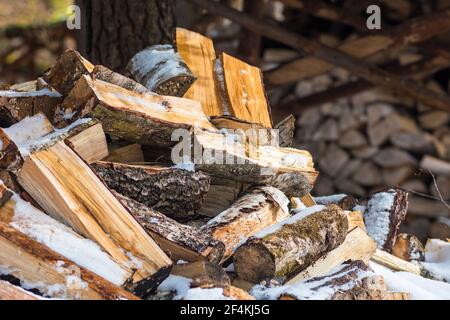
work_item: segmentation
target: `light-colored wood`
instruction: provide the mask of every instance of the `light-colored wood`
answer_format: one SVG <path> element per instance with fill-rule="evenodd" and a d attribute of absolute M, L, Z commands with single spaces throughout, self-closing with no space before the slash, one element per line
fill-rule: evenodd
<path fill-rule="evenodd" d="M 308 194 L 300 198 L 300 199 L 305 206 L 307 207 L 311 207 L 317 205 L 317 204 L 314 199 L 310 193 L 308 193 Z"/>
<path fill-rule="evenodd" d="M 108 156 L 108 147 L 106 139 L 101 123 L 98 123 L 78 133 L 73 136 L 66 139 L 66 142 L 78 155 L 81 158 L 89 164 L 102 159 Z"/>
<path fill-rule="evenodd" d="M 48 213 L 72 227 L 81 234 L 97 242 L 113 257 L 120 262 L 125 263 L 130 260 L 121 249 L 125 249 L 142 261 L 142 267 L 137 270 L 137 279 L 145 278 L 155 273 L 160 269 L 171 265 L 171 261 L 113 195 L 109 190 L 80 158 L 66 145 L 61 141 L 48 148 L 34 152 L 26 159 L 23 167 L 18 177 L 19 182 L 41 206 Z"/>
<path fill-rule="evenodd" d="M 383 250 L 377 249 L 373 256 L 372 255 L 371 260 L 377 263 L 396 271 L 403 271 L 410 272 L 415 274 L 420 275 L 420 267 L 417 265 L 399 258 Z"/>
<path fill-rule="evenodd" d="M 1 280 L 0 281 L 0 300 L 42 300 L 43 298 L 36 295 L 21 288 L 11 284 L 8 282 Z"/>
<path fill-rule="evenodd" d="M 246 63 L 223 52 L 220 58 L 222 65 L 225 84 L 226 98 L 229 104 L 230 110 L 237 118 L 254 123 L 258 123 L 267 128 L 272 128 L 273 126 L 268 103 L 265 91 L 263 85 L 261 70 Z"/>
<path fill-rule="evenodd" d="M 389 292 L 385 294 L 384 300 L 410 300 L 410 293 L 406 292 Z"/>
<path fill-rule="evenodd" d="M 183 97 L 200 102 L 205 114 L 209 116 L 219 116 L 223 114 L 221 105 L 214 78 L 214 60 L 216 56 L 212 40 L 197 33 L 181 28 L 176 28 L 176 44 L 177 50 L 180 55 L 197 79 Z"/>
<path fill-rule="evenodd" d="M 123 163 L 140 163 L 145 162 L 144 154 L 143 153 L 141 144 L 131 144 L 126 146 L 110 149 L 109 154 L 105 159 L 101 159 L 104 161 Z"/>
<path fill-rule="evenodd" d="M 223 290 L 223 295 L 227 297 L 231 298 L 235 300 L 254 300 L 256 299 L 247 292 L 241 289 L 230 285 L 230 286 L 225 287 Z"/>
<path fill-rule="evenodd" d="M 349 233 L 344 241 L 341 245 L 318 260 L 305 270 L 297 275 L 287 282 L 288 285 L 302 280 L 317 277 L 325 274 L 337 266 L 348 260 L 356 261 L 361 260 L 367 263 L 372 255 L 375 253 L 376 247 L 375 243 L 364 231 L 359 228 L 355 228 Z"/>
<path fill-rule="evenodd" d="M 353 230 L 356 227 L 358 227 L 365 232 L 366 230 L 362 213 L 359 211 L 347 211 L 346 213 L 347 215 L 349 227 L 349 231 Z"/>
<path fill-rule="evenodd" d="M 135 296 L 121 288 L 110 283 L 93 273 L 77 265 L 76 264 L 28 237 L 2 222 L 0 222 L 0 265 L 8 270 L 8 274 L 13 276 L 28 284 L 34 284 L 42 293 L 51 297 L 88 300 L 111 299 L 136 299 Z"/>

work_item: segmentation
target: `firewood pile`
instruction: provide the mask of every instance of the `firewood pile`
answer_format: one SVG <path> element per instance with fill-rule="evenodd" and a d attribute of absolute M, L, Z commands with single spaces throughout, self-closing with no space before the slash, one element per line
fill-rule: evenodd
<path fill-rule="evenodd" d="M 449 242 L 431 239 L 424 247 L 414 235 L 397 233 L 408 211 L 408 193 L 398 188 L 378 191 L 366 200 L 343 195 L 310 196 L 319 175 L 310 152 L 292 147 L 295 119 L 291 116 L 277 124 L 273 122 L 260 70 L 226 53 L 217 56 L 211 39 L 178 27 L 175 45 L 156 45 L 136 54 L 127 67 L 128 75 L 118 74 L 103 66 L 95 66 L 74 50 L 65 51 L 48 72 L 34 82 L 16 85 L 0 92 L 1 121 L 0 138 L 1 185 L 0 190 L 0 299 L 226 299 L 244 300 L 263 299 L 303 300 L 308 299 L 403 300 L 413 298 L 449 298 Z"/>

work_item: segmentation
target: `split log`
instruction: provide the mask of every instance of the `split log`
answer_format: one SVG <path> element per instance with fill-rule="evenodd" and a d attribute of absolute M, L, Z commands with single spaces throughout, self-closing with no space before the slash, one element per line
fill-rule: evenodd
<path fill-rule="evenodd" d="M 276 189 L 271 187 L 262 187 L 253 190 L 240 198 L 228 209 L 209 221 L 201 230 L 211 235 L 215 239 L 225 244 L 225 251 L 223 261 L 230 257 L 239 245 L 247 238 L 254 235 L 265 228 L 270 226 L 284 219 L 289 215 L 288 206 L 289 201 L 283 193 Z"/>
<path fill-rule="evenodd" d="M 0 91 L 0 99 L 1 121 L 3 126 L 7 126 L 20 121 L 27 117 L 33 116 L 39 113 L 46 115 L 49 119 L 53 119 L 53 115 L 63 100 L 62 96 L 59 93 L 46 89 L 28 92 L 4 91 Z"/>
<path fill-rule="evenodd" d="M 247 184 L 235 181 L 230 181 L 230 183 L 223 183 L 224 180 L 222 180 L 222 184 L 215 184 L 213 181 L 208 192 L 206 195 L 203 205 L 199 210 L 199 214 L 204 216 L 211 217 L 211 218 L 216 216 L 220 213 L 228 209 L 239 197 L 245 190 L 249 188 L 249 185 Z"/>
<path fill-rule="evenodd" d="M 264 129 L 264 127 L 258 123 L 254 123 L 243 120 L 230 115 L 225 115 L 221 116 L 212 116 L 210 117 L 211 121 L 214 125 L 216 127 L 219 129 L 233 129 L 237 131 L 239 130 L 246 131 L 250 129 L 251 130 L 260 130 Z"/>
<path fill-rule="evenodd" d="M 343 211 L 335 205 L 327 207 L 319 206 L 310 208 L 258 233 L 237 249 L 234 256 L 234 264 L 236 272 L 241 279 L 257 282 L 274 277 L 279 277 L 285 280 L 304 270 L 325 254 L 339 246 L 346 238 L 348 227 L 348 221 Z"/>
<path fill-rule="evenodd" d="M 416 236 L 408 234 L 403 233 L 398 235 L 396 239 L 395 243 L 392 249 L 392 254 L 395 256 L 407 261 L 425 261 L 424 247 L 420 241 Z"/>
<path fill-rule="evenodd" d="M 348 233 L 343 243 L 316 261 L 305 270 L 297 275 L 287 282 L 288 285 L 304 279 L 307 279 L 324 275 L 343 263 L 350 260 L 355 261 L 361 260 L 367 264 L 376 250 L 376 244 L 364 231 L 359 228 L 355 228 Z"/>
<path fill-rule="evenodd" d="M 388 253 L 388 252 L 378 249 L 371 258 L 372 261 L 396 271 L 404 271 L 420 275 L 421 271 L 419 265 L 414 264 L 410 262 L 404 260 Z"/>
<path fill-rule="evenodd" d="M 214 68 L 214 60 L 216 56 L 212 40 L 197 33 L 181 28 L 176 28 L 176 43 L 177 51 L 191 71 L 198 78 L 183 97 L 200 102 L 204 113 L 208 116 L 222 116 L 223 112 L 218 90 L 215 83 Z"/>
<path fill-rule="evenodd" d="M 194 125 L 208 130 L 217 131 L 204 114 L 199 102 L 182 98 L 162 96 L 146 93 L 141 94 L 98 80 L 93 80 L 85 76 L 78 80 L 84 82 L 84 86 L 89 88 L 92 95 L 88 103 L 88 108 L 93 116 L 101 121 L 105 132 L 122 139 L 146 145 L 166 147 L 176 144 L 172 141 L 172 134 L 175 129 L 183 129 L 190 130 Z"/>
<path fill-rule="evenodd" d="M 240 119 L 254 123 L 258 123 L 267 128 L 273 128 L 268 102 L 264 88 L 261 72 L 259 68 L 251 66 L 240 60 L 226 54 L 222 53 L 220 57 L 216 62 L 216 66 L 215 71 L 219 89 L 225 91 L 220 93 L 223 98 L 224 114 L 230 114 Z"/>
<path fill-rule="evenodd" d="M 181 220 L 185 220 L 191 218 L 196 215 L 203 203 L 210 186 L 210 177 L 202 172 L 193 172 L 176 168 L 153 166 L 133 165 L 98 161 L 90 166 L 94 171 L 106 184 L 110 188 L 127 197 L 139 202 L 172 218 Z"/>
<path fill-rule="evenodd" d="M 231 285 L 230 279 L 226 272 L 218 265 L 211 262 L 205 261 L 197 261 L 197 262 L 178 264 L 174 265 L 171 274 L 191 279 L 191 287 L 226 287 Z"/>
<path fill-rule="evenodd" d="M 98 276 L 94 273 L 78 265 L 53 251 L 47 247 L 31 239 L 24 234 L 0 221 L 0 245 L 2 249 L 0 252 L 0 264 L 7 269 L 9 274 L 17 278 L 31 287 L 34 287 L 44 294 L 50 297 L 89 300 L 105 299 L 110 300 L 133 300 L 137 298 L 132 294 Z"/>
<path fill-rule="evenodd" d="M 279 189 L 289 197 L 300 197 L 310 192 L 318 174 L 315 170 L 311 154 L 306 151 L 289 148 L 278 148 L 270 146 L 258 146 L 237 142 L 232 142 L 235 136 L 228 136 L 224 134 L 195 130 L 194 140 L 195 146 L 200 146 L 198 150 L 194 150 L 194 156 L 195 170 L 205 172 L 216 178 L 233 179 L 242 182 L 253 184 L 269 185 Z M 186 156 L 191 157 L 191 150 L 181 150 L 175 147 L 171 152 L 182 159 Z M 182 155 L 177 154 L 182 151 Z"/>
<path fill-rule="evenodd" d="M 284 119 L 276 125 L 275 124 L 275 129 L 279 129 L 279 143 L 280 147 L 291 147 L 294 139 L 295 123 L 295 119 L 293 115 L 290 115 Z"/>
<path fill-rule="evenodd" d="M 108 162 L 131 163 L 141 163 L 145 162 L 144 154 L 142 148 L 141 144 L 131 144 L 124 146 L 119 147 L 115 147 L 111 144 L 107 147 L 109 147 L 109 154 L 105 159 L 100 159 Z"/>
<path fill-rule="evenodd" d="M 396 239 L 397 231 L 401 223 L 405 218 L 408 207 L 408 193 L 399 189 L 391 189 L 385 192 L 380 192 L 373 195 L 368 202 L 364 215 L 364 219 L 368 235 L 374 239 L 378 247 L 390 252 L 392 249 Z"/>
<path fill-rule="evenodd" d="M 349 231 L 350 231 L 357 227 L 364 231 L 366 231 L 365 225 L 364 223 L 363 214 L 359 211 L 346 211 L 347 219 L 348 219 Z"/>
<path fill-rule="evenodd" d="M 148 89 L 141 84 L 131 79 L 113 71 L 106 67 L 101 65 L 96 65 L 92 72 L 92 78 L 113 84 L 128 90 L 134 91 L 139 93 L 143 93 L 148 92 Z"/>
<path fill-rule="evenodd" d="M 140 83 L 149 90 L 158 94 L 170 96 L 182 97 L 196 79 L 191 71 L 178 53 L 174 49 L 172 45 L 154 45 L 139 52 L 131 59 L 127 67 L 128 72 Z"/>
<path fill-rule="evenodd" d="M 39 300 L 43 299 L 43 298 L 21 288 L 11 284 L 8 282 L 1 280 L 0 281 L 0 301 L 3 300 L 22 300 L 20 301 L 29 300 Z"/>
<path fill-rule="evenodd" d="M 127 284 L 133 272 L 126 266 L 117 263 L 94 242 L 84 238 L 79 235 L 66 226 L 47 215 L 24 200 L 17 195 L 6 189 L 4 185 L 0 185 L 0 189 L 4 190 L 2 200 L 10 198 L 0 208 L 0 221 L 22 233 L 31 239 L 52 250 L 77 264 L 79 266 L 85 268 L 118 286 L 123 286 Z"/>
<path fill-rule="evenodd" d="M 220 262 L 224 252 L 224 244 L 212 238 L 209 234 L 201 232 L 194 228 L 179 223 L 154 210 L 153 210 L 138 202 L 123 196 L 117 193 L 113 193 L 124 207 L 128 209 L 131 214 L 146 231 L 171 258 L 174 261 L 182 260 L 191 262 L 206 259 L 215 262 Z"/>
<path fill-rule="evenodd" d="M 75 50 L 66 50 L 58 59 L 54 66 L 51 68 L 49 72 L 44 75 L 43 79 L 52 87 L 64 96 L 67 96 L 81 76 L 90 74 L 93 70 L 95 66 L 85 59 Z"/>
<path fill-rule="evenodd" d="M 130 258 L 124 253 L 123 249 L 127 250 L 141 262 L 134 277 L 135 281 L 146 279 L 140 284 L 144 285 L 136 289 L 140 296 L 147 294 L 148 285 L 154 285 L 151 281 L 151 276 L 157 277 L 167 275 L 171 261 L 133 218 L 95 174 L 91 171 L 86 163 L 78 157 L 74 151 L 67 146 L 61 138 L 64 138 L 64 134 L 60 132 L 60 134 L 44 140 L 50 141 L 43 145 L 37 144 L 26 159 L 22 168 L 18 175 L 18 182 L 39 204 L 50 215 L 70 226 L 80 234 L 95 241 L 119 263 L 131 263 Z"/>

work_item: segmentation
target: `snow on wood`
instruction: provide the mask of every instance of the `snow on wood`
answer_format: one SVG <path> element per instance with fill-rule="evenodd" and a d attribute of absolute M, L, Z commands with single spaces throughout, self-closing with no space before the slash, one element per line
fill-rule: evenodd
<path fill-rule="evenodd" d="M 450 242 L 436 239 L 429 239 L 426 244 L 425 249 L 425 261 L 420 263 L 424 274 L 434 279 L 450 283 Z"/>

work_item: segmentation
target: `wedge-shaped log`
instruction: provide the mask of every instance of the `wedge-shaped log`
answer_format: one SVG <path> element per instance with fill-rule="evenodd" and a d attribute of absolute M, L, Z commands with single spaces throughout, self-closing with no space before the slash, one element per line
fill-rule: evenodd
<path fill-rule="evenodd" d="M 139 52 L 132 58 L 127 67 L 128 72 L 140 83 L 149 90 L 158 94 L 181 97 L 184 95 L 196 78 L 178 53 L 174 49 L 172 45 L 153 45 Z"/>
<path fill-rule="evenodd" d="M 273 128 L 270 110 L 263 83 L 262 74 L 259 68 L 250 65 L 223 52 L 220 57 L 215 63 L 215 73 L 222 99 L 223 113 L 233 115 L 237 118 L 251 122 L 260 124 L 267 128 Z"/>
<path fill-rule="evenodd" d="M 132 294 L 100 277 L 94 273 L 78 265 L 53 251 L 38 242 L 31 239 L 24 234 L 0 221 L 0 262 L 5 272 L 17 278 L 30 287 L 34 287 L 45 295 L 56 298 L 63 298 L 89 300 L 107 299 L 120 300 L 132 300 L 137 298 Z"/>
<path fill-rule="evenodd" d="M 188 99 L 158 95 L 147 93 L 137 93 L 100 80 L 93 80 L 87 76 L 82 76 L 76 86 L 82 90 L 85 97 L 79 105 L 81 109 L 80 115 L 90 113 L 102 122 L 105 132 L 123 139 L 146 145 L 166 147 L 175 144 L 170 138 L 175 129 L 185 129 L 189 130 L 194 126 L 210 130 L 216 131 L 215 127 L 207 119 L 202 110 L 199 102 Z"/>
<path fill-rule="evenodd" d="M 22 300 L 20 301 L 29 300 L 41 300 L 42 298 L 32 293 L 3 280 L 0 280 L 0 301 L 3 300 L 9 300 L 7 301 L 16 300 Z"/>
<path fill-rule="evenodd" d="M 201 232 L 189 226 L 181 224 L 162 214 L 145 206 L 145 205 L 116 193 L 114 194 L 124 207 L 128 209 L 132 215 L 167 254 L 175 261 L 182 260 L 187 261 L 208 260 L 216 262 L 220 261 L 224 252 L 224 244 L 212 238 L 209 234 Z"/>
<path fill-rule="evenodd" d="M 218 89 L 216 86 L 214 72 L 214 62 L 216 55 L 212 40 L 197 33 L 181 28 L 176 28 L 176 46 L 179 54 L 197 79 L 185 94 L 184 97 L 200 102 L 205 114 L 209 116 L 219 116 L 223 115 L 223 111 Z"/>
<path fill-rule="evenodd" d="M 285 220 L 258 233 L 237 249 L 234 255 L 234 263 L 236 272 L 240 278 L 257 283 L 268 278 L 279 277 L 285 280 L 304 270 L 324 255 L 337 247 L 344 241 L 347 234 L 348 224 L 345 214 L 339 207 L 332 205 L 327 207 L 319 206 L 308 208 Z"/>
<path fill-rule="evenodd" d="M 372 237 L 376 241 L 378 248 L 383 249 L 389 252 L 391 251 L 396 239 L 398 229 L 401 223 L 404 219 L 406 215 L 408 206 L 408 193 L 399 189 L 391 189 L 385 192 L 380 192 L 373 195 L 368 202 L 364 215 L 364 219 L 368 235 Z"/>
<path fill-rule="evenodd" d="M 96 173 L 110 188 L 127 197 L 137 201 L 166 215 L 171 218 L 183 220 L 195 216 L 198 210 L 202 205 L 205 197 L 210 185 L 210 180 L 209 176 L 201 172 L 194 172 L 175 168 L 154 166 L 132 165 L 99 161 L 90 166 Z"/>
<path fill-rule="evenodd" d="M 64 142 L 58 134 L 51 139 L 47 144 L 34 146 L 31 153 L 26 159 L 22 168 L 18 174 L 18 182 L 37 202 L 45 211 L 57 219 L 72 227 L 75 231 L 96 242 L 117 261 L 121 263 L 130 263 L 130 257 L 123 251 L 125 250 L 142 262 L 138 264 L 134 280 L 137 281 L 151 277 L 163 276 L 168 273 L 171 261 L 113 195 L 97 176 L 93 173 L 85 162 L 68 146 Z M 151 281 L 144 281 L 140 291 L 139 295 L 146 295 L 145 284 L 149 285 Z"/>
<path fill-rule="evenodd" d="M 145 162 L 144 154 L 141 145 L 135 143 L 130 145 L 116 147 L 112 145 L 108 145 L 109 149 L 109 153 L 108 157 L 100 160 L 111 162 L 128 163 L 141 163 Z"/>
<path fill-rule="evenodd" d="M 363 261 L 367 264 L 376 250 L 376 244 L 364 231 L 359 228 L 355 228 L 348 233 L 343 243 L 316 261 L 306 269 L 288 281 L 287 284 L 291 284 L 304 279 L 312 278 L 324 275 L 343 263 L 349 260 L 355 261 L 359 260 Z"/>
<path fill-rule="evenodd" d="M 68 95 L 80 77 L 91 73 L 94 69 L 94 65 L 80 55 L 77 51 L 68 49 L 62 54 L 60 56 L 54 66 L 45 74 L 43 78 L 50 86 L 54 88 L 64 96 Z"/>
<path fill-rule="evenodd" d="M 19 195 L 15 194 L 5 204 L 0 207 L 0 221 L 22 233 L 31 239 L 45 246 L 75 263 L 79 266 L 87 269 L 97 274 L 112 283 L 119 286 L 126 285 L 132 275 L 132 270 L 117 263 L 94 242 L 79 235 L 68 227 L 47 215 L 24 200 Z M 0 185 L 0 189 L 9 191 L 2 185 Z"/>
<path fill-rule="evenodd" d="M 377 263 L 396 271 L 404 271 L 412 273 L 419 275 L 421 274 L 421 270 L 419 265 L 410 262 L 397 257 L 383 250 L 377 249 L 373 256 L 372 255 L 371 260 Z"/>
<path fill-rule="evenodd" d="M 289 200 L 282 192 L 272 187 L 262 187 L 253 190 L 240 198 L 228 209 L 209 221 L 201 230 L 212 235 L 213 238 L 224 243 L 226 248 L 223 260 L 225 260 L 231 256 L 235 250 L 244 240 L 265 228 L 270 226 L 288 217 L 288 207 Z"/>
<path fill-rule="evenodd" d="M 289 197 L 301 197 L 309 192 L 316 179 L 318 174 L 315 170 L 311 154 L 307 151 L 290 148 L 280 148 L 263 145 L 256 145 L 234 140 L 236 136 L 199 130 L 195 130 L 194 141 L 195 145 L 194 154 L 195 169 L 208 173 L 217 180 L 221 178 L 230 179 L 253 184 L 262 184 L 272 186 L 279 189 Z M 179 153 L 190 158 L 191 150 L 184 150 L 176 147 L 171 150 L 173 155 Z"/>
<path fill-rule="evenodd" d="M 52 119 L 56 109 L 62 103 L 63 99 L 61 95 L 57 92 L 51 91 L 47 89 L 38 90 L 29 92 L 5 91 L 0 91 L 0 121 L 2 126 L 8 126 L 25 118 L 41 113 Z"/>

